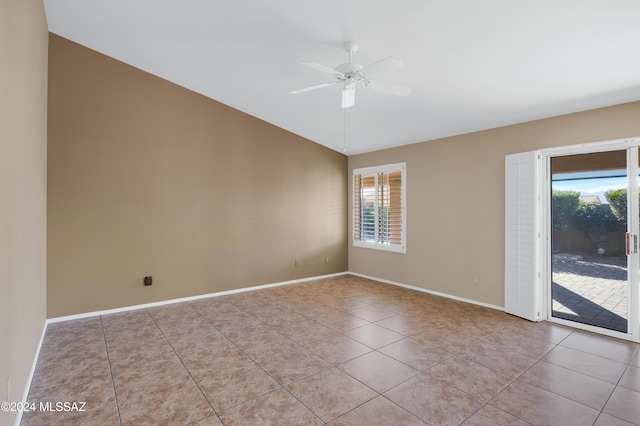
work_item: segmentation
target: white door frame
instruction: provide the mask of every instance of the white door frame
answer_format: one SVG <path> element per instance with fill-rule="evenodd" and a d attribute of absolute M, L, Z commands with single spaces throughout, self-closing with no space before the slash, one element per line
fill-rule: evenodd
<path fill-rule="evenodd" d="M 539 269 L 541 287 L 538 292 L 542 314 L 542 319 L 576 328 L 594 332 L 618 338 L 640 342 L 640 291 L 639 287 L 640 271 L 640 253 L 635 253 L 628 257 L 629 298 L 628 333 L 624 333 L 553 317 L 550 293 L 551 285 L 551 238 L 550 217 L 551 197 L 550 184 L 551 180 L 550 159 L 557 156 L 592 153 L 616 150 L 627 150 L 627 176 L 629 188 L 638 186 L 638 146 L 640 146 L 640 138 L 632 138 L 561 147 L 542 149 L 538 151 L 539 157 L 537 191 L 539 195 L 540 209 L 540 250 L 538 254 L 540 256 Z M 639 224 L 640 219 L 638 191 L 628 191 L 628 214 L 629 232 L 635 235 L 639 235 Z"/>

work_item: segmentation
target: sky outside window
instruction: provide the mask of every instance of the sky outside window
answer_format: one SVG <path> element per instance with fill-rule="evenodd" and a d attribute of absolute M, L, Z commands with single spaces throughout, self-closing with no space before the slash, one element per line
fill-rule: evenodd
<path fill-rule="evenodd" d="M 586 172 L 566 173 L 553 174 L 552 179 L 552 190 L 573 191 L 580 192 L 580 196 L 597 195 L 603 203 L 608 203 L 604 194 L 607 190 L 627 188 L 626 170 L 621 169 L 619 170 L 595 171 Z"/>

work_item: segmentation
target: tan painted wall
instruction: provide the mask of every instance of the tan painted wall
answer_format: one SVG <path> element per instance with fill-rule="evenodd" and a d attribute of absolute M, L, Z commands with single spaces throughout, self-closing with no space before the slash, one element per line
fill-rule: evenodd
<path fill-rule="evenodd" d="M 347 158 L 343 155 L 192 92 L 51 34 L 49 72 L 48 317 L 55 317 L 347 271 Z M 143 286 L 143 276 L 152 275 L 155 283 L 149 287 Z M 294 259 L 300 259 L 300 267 L 294 267 Z"/>
<path fill-rule="evenodd" d="M 46 300 L 46 167 L 47 28 L 42 0 L 9 0 L 0 2 L 0 402 L 10 401 L 17 402 L 21 401 L 28 386 L 28 378 L 45 322 Z M 0 425 L 14 424 L 17 412 L 4 412 L 0 410 Z"/>
<path fill-rule="evenodd" d="M 349 247 L 349 270 L 355 272 L 495 305 L 504 307 L 504 157 L 508 154 L 543 148 L 640 136 L 640 102 L 616 106 L 547 119 L 349 157 L 349 173 L 356 168 L 407 161 L 407 254 L 401 254 Z M 472 284 L 472 276 L 478 276 L 478 285 Z M 349 187 L 349 205 L 351 209 L 351 187 Z"/>

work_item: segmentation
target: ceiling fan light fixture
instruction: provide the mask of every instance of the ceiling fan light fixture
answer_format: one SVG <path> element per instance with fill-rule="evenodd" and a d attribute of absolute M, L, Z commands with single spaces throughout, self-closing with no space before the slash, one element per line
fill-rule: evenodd
<path fill-rule="evenodd" d="M 350 82 L 345 82 L 342 93 L 342 105 L 341 103 L 342 108 L 347 108 L 352 107 L 355 103 L 355 80 Z"/>

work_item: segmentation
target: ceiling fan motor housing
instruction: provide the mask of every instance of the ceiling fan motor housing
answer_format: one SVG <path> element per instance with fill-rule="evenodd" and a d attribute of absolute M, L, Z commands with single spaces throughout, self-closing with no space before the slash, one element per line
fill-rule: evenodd
<path fill-rule="evenodd" d="M 364 68 L 362 65 L 353 63 L 346 63 L 339 65 L 338 65 L 335 70 L 344 74 L 354 74 L 356 73 L 363 68 Z"/>

